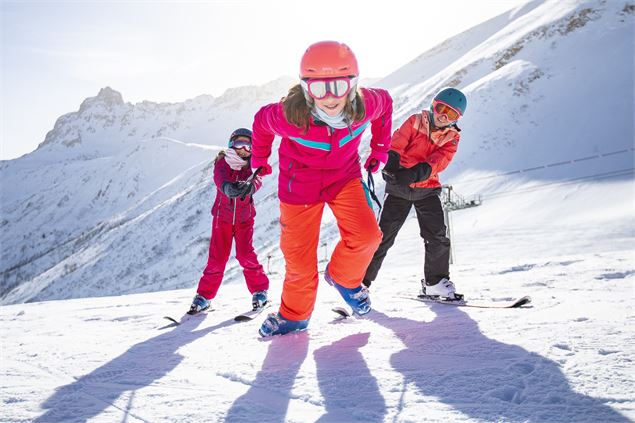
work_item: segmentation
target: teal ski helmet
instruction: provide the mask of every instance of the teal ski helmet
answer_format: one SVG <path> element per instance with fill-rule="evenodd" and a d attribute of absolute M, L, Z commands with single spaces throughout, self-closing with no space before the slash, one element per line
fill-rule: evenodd
<path fill-rule="evenodd" d="M 446 104 L 451 107 L 457 111 L 463 116 L 465 112 L 467 105 L 467 100 L 465 95 L 459 90 L 455 88 L 451 88 L 447 87 L 440 90 L 434 97 L 433 102 L 438 101 Z"/>

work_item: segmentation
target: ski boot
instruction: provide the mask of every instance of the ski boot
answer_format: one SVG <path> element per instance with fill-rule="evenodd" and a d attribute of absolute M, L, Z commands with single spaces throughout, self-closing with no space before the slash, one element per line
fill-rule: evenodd
<path fill-rule="evenodd" d="M 325 279 L 330 285 L 335 287 L 348 305 L 351 307 L 354 313 L 361 316 L 370 312 L 371 310 L 371 302 L 368 290 L 365 286 L 361 284 L 355 288 L 346 288 L 336 282 L 331 276 L 329 272 L 328 266 L 327 266 L 324 273 Z"/>
<path fill-rule="evenodd" d="M 455 292 L 455 287 L 454 283 L 447 278 L 443 278 L 433 285 L 427 285 L 424 279 L 421 280 L 422 286 L 422 296 L 444 300 L 454 301 L 463 300 L 464 296 Z"/>
<path fill-rule="evenodd" d="M 303 331 L 307 329 L 309 319 L 296 321 L 287 319 L 281 316 L 280 313 L 270 313 L 259 329 L 260 337 L 267 337 L 277 335 L 281 335 L 297 331 Z"/>
<path fill-rule="evenodd" d="M 252 303 L 253 309 L 254 311 L 259 309 L 265 306 L 268 302 L 268 294 L 267 290 L 261 290 L 263 291 L 258 291 L 253 293 L 252 299 Z"/>
<path fill-rule="evenodd" d="M 211 305 L 211 301 L 199 294 L 196 294 L 191 305 L 190 310 L 186 314 L 193 315 L 200 313 L 209 309 Z"/>

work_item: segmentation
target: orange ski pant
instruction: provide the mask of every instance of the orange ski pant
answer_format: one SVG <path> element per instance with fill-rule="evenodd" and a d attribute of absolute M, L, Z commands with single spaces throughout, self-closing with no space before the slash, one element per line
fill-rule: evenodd
<path fill-rule="evenodd" d="M 283 317 L 292 320 L 304 320 L 310 317 L 316 301 L 318 278 L 317 258 L 321 221 L 325 202 L 306 205 L 294 205 L 280 202 L 280 215 L 281 231 L 280 246 L 285 259 L 285 277 L 282 294 L 280 313 Z M 370 200 L 360 179 L 355 179 L 346 184 L 333 200 L 327 202 L 336 219 L 341 238 L 332 254 L 329 265 L 329 273 L 337 283 L 348 288 L 354 288 L 360 285 L 366 269 L 381 241 L 382 234 L 375 219 L 374 213 L 370 205 Z"/>

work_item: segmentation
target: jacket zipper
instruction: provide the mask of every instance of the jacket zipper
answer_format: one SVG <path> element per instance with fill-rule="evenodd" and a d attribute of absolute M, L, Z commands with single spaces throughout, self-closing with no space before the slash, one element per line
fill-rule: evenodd
<path fill-rule="evenodd" d="M 234 226 L 236 219 L 236 198 L 232 199 L 232 200 L 234 204 L 233 213 L 233 218 L 232 223 Z"/>
<path fill-rule="evenodd" d="M 292 190 L 291 185 L 293 180 L 295 176 L 292 172 L 290 179 L 289 180 L 288 187 L 288 191 L 291 192 L 292 192 Z M 290 172 L 292 168 L 292 162 L 290 162 L 288 168 Z"/>
<path fill-rule="evenodd" d="M 232 225 L 235 225 L 236 217 L 236 209 L 237 205 L 236 198 L 234 198 L 230 200 L 233 204 L 233 214 Z M 231 178 L 235 180 L 238 178 Z M 235 173 L 236 175 L 236 172 Z"/>

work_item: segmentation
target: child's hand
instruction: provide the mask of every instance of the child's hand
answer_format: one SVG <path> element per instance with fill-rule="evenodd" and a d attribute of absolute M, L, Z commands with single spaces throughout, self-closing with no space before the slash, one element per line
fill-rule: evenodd
<path fill-rule="evenodd" d="M 394 177 L 398 185 L 404 186 L 406 187 L 415 182 L 416 176 L 416 172 L 412 169 L 408 168 L 404 168 L 394 172 Z"/>
<path fill-rule="evenodd" d="M 373 150 L 367 159 L 364 165 L 364 169 L 365 169 L 373 173 L 377 172 L 381 163 L 386 163 L 388 157 L 388 153 L 375 151 Z"/>
<path fill-rule="evenodd" d="M 272 173 L 272 169 L 270 165 L 268 163 L 266 158 L 257 158 L 252 156 L 251 161 L 251 168 L 254 170 L 258 169 L 260 166 L 261 170 L 259 172 L 259 176 L 264 176 L 268 175 Z"/>
<path fill-rule="evenodd" d="M 394 172 L 394 176 L 396 180 L 399 185 L 408 186 L 413 183 L 420 182 L 427 180 L 430 176 L 432 170 L 430 165 L 425 162 L 421 162 L 411 168 L 404 168 Z"/>
<path fill-rule="evenodd" d="M 235 198 L 241 196 L 243 192 L 244 188 L 240 186 L 238 182 L 224 182 L 221 189 L 223 193 L 229 197 L 230 198 Z"/>
<path fill-rule="evenodd" d="M 240 191 L 240 195 L 241 197 L 250 196 L 254 194 L 256 189 L 253 183 L 243 182 L 245 181 L 240 181 L 236 183 L 237 187 Z"/>
<path fill-rule="evenodd" d="M 392 173 L 393 172 L 397 171 L 400 167 L 400 155 L 395 151 L 389 151 L 388 154 L 388 159 L 384 168 L 384 171 Z"/>

